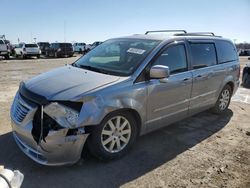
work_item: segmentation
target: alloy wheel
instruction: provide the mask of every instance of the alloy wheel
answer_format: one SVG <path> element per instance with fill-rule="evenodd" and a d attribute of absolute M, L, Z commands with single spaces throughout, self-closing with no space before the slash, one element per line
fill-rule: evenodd
<path fill-rule="evenodd" d="M 219 100 L 219 107 L 221 111 L 225 110 L 230 100 L 230 91 L 227 89 L 225 89 L 221 94 L 221 96 Z"/>
<path fill-rule="evenodd" d="M 109 120 L 108 120 L 106 124 L 105 124 L 101 133 L 101 143 L 105 150 L 111 153 L 115 153 L 119 152 L 124 149 L 129 142 L 130 141 L 131 133 L 131 126 L 129 122 L 125 117 L 121 116 L 116 116 Z"/>

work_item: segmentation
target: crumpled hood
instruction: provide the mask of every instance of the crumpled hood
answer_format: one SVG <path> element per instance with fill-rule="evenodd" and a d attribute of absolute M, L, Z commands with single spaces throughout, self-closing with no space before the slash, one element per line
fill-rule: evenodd
<path fill-rule="evenodd" d="M 111 83 L 119 80 L 119 77 L 110 75 L 103 74 L 83 69 L 78 68 L 71 66 L 66 66 L 64 67 L 58 68 L 48 72 L 44 73 L 33 78 L 25 82 L 25 85 L 28 90 L 34 93 L 44 97 L 48 100 L 69 100 L 74 98 L 84 93 L 97 88 Z"/>

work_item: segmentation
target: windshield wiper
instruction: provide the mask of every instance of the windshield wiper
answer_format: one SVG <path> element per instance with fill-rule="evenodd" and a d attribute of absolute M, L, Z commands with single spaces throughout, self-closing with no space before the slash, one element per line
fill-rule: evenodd
<path fill-rule="evenodd" d="M 91 70 L 92 71 L 101 73 L 106 74 L 111 74 L 109 72 L 103 69 L 97 68 L 98 67 L 94 67 L 87 65 L 79 65 L 81 69 L 82 68 L 87 70 Z"/>

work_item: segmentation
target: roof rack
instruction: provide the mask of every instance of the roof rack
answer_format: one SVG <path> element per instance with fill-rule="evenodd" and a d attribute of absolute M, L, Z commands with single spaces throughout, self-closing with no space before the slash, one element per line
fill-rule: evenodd
<path fill-rule="evenodd" d="M 212 32 L 193 32 L 191 33 L 178 33 L 173 35 L 178 36 L 209 36 L 220 37 L 222 36 L 217 36 Z"/>
<path fill-rule="evenodd" d="M 184 34 L 188 33 L 184 30 L 156 30 L 152 31 L 146 31 L 145 35 L 150 34 L 148 33 L 153 33 L 166 32 L 171 32 L 171 33 L 175 32 L 176 33 L 183 32 L 183 34 Z"/>

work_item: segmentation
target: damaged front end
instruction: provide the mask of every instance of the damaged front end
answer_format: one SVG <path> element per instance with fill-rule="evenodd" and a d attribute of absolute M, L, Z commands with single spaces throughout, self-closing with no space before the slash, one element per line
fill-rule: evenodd
<path fill-rule="evenodd" d="M 38 163 L 46 165 L 57 165 L 72 164 L 76 162 L 80 159 L 84 144 L 89 134 L 85 127 L 79 126 L 78 119 L 82 104 L 77 102 L 67 102 L 61 101 L 45 102 L 45 100 L 40 100 L 44 102 L 39 104 L 39 100 L 33 96 L 29 95 L 21 90 L 19 90 L 12 105 L 11 114 L 13 133 L 16 142 L 23 152 Z"/>

